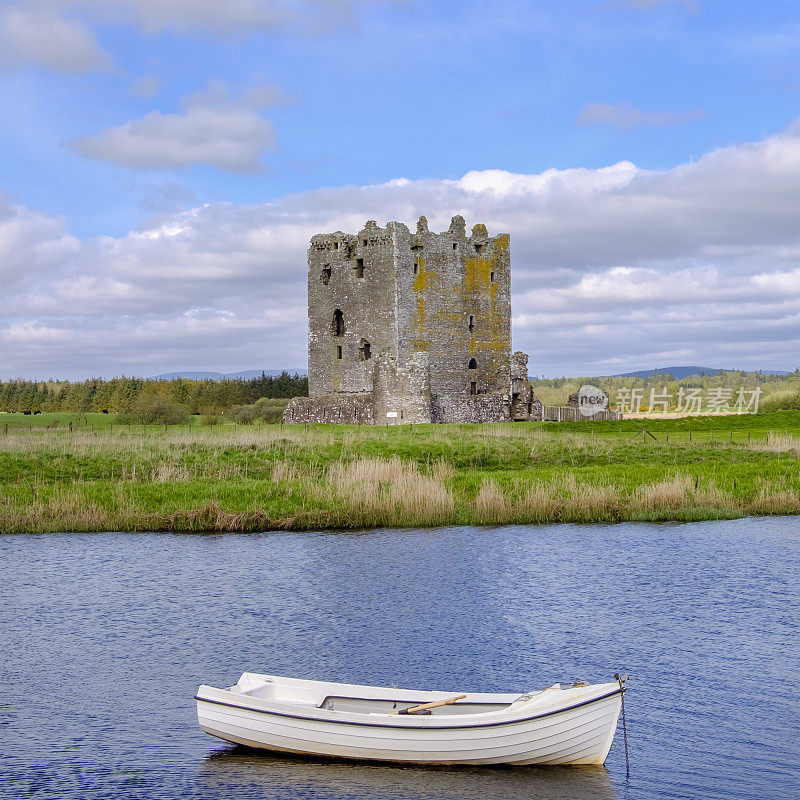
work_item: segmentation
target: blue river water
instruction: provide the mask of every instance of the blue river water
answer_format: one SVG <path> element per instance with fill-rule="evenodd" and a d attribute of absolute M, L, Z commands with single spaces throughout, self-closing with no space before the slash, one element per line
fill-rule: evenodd
<path fill-rule="evenodd" d="M 328 533 L 272 533 L 240 535 L 70 534 L 0 537 L 0 741 L 0 795 L 7 797 L 77 798 L 317 798 L 462 800 L 640 798 L 797 798 L 800 785 L 800 702 L 798 694 L 800 519 L 795 517 L 678 524 L 563 525 Z M 193 695 L 199 683 L 228 686 L 245 670 L 337 681 L 450 690 L 523 692 L 564 680 L 608 681 L 616 670 L 631 674 L 626 704 L 631 776 L 627 776 L 621 725 L 605 768 L 426 768 L 316 761 L 254 753 L 211 738 L 197 728 Z"/>

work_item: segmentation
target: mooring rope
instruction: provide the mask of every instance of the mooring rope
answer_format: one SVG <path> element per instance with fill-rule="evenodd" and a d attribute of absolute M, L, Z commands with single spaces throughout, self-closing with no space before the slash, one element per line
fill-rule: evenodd
<path fill-rule="evenodd" d="M 615 673 L 615 677 L 619 684 L 621 691 L 621 711 L 623 726 L 623 731 L 624 745 L 626 764 L 626 777 L 630 777 L 629 757 L 627 733 L 624 694 L 625 692 L 624 683 L 628 676 L 622 676 L 618 673 Z"/>

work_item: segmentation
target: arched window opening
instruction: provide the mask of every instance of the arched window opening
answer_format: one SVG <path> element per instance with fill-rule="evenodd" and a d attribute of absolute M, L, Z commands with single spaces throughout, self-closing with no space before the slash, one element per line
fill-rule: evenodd
<path fill-rule="evenodd" d="M 370 343 L 366 340 L 362 338 L 360 343 L 359 350 L 361 360 L 369 360 L 371 357 L 371 347 Z"/>
<path fill-rule="evenodd" d="M 335 336 L 340 336 L 344 335 L 345 330 L 343 314 L 340 309 L 336 309 L 334 313 L 332 326 L 333 332 Z"/>
<path fill-rule="evenodd" d="M 475 358 L 471 358 L 468 365 L 468 369 L 472 370 L 477 369 L 477 362 Z"/>
<path fill-rule="evenodd" d="M 332 274 L 332 268 L 327 264 L 323 266 L 321 276 L 321 281 L 324 285 L 328 285 Z"/>

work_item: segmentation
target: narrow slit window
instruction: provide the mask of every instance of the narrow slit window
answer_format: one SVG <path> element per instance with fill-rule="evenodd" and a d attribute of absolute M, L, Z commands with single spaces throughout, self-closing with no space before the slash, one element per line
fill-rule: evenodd
<path fill-rule="evenodd" d="M 360 359 L 365 361 L 371 359 L 371 347 L 370 343 L 366 340 L 362 338 L 361 342 L 359 347 Z"/>
<path fill-rule="evenodd" d="M 490 283 L 493 283 L 495 279 L 495 275 L 494 271 L 490 271 Z"/>
<path fill-rule="evenodd" d="M 477 395 L 477 382 L 473 380 L 470 384 L 470 395 Z"/>
<path fill-rule="evenodd" d="M 324 285 L 328 285 L 332 274 L 332 268 L 327 264 L 323 266 L 321 276 L 321 280 Z"/>
<path fill-rule="evenodd" d="M 336 349 L 337 351 L 337 359 L 341 360 L 342 358 L 343 350 L 342 346 L 338 345 Z"/>
<path fill-rule="evenodd" d="M 419 270 L 419 263 L 415 261 L 413 267 L 413 272 L 415 275 L 418 274 Z"/>
<path fill-rule="evenodd" d="M 454 251 L 457 250 L 457 243 L 453 241 L 452 248 Z"/>
<path fill-rule="evenodd" d="M 366 240 L 368 239 L 363 239 L 363 245 L 366 246 L 367 246 L 368 241 Z"/>
<path fill-rule="evenodd" d="M 338 250 L 339 248 L 339 242 L 334 242 L 334 249 Z"/>
<path fill-rule="evenodd" d="M 475 326 L 475 318 L 474 314 L 469 316 L 468 330 L 473 333 Z"/>
<path fill-rule="evenodd" d="M 343 314 L 340 309 L 336 309 L 334 313 L 333 322 L 333 332 L 335 336 L 341 336 L 344 334 L 345 330 Z"/>
<path fill-rule="evenodd" d="M 364 258 L 357 258 L 354 269 L 355 269 L 356 277 L 359 278 L 364 278 Z"/>

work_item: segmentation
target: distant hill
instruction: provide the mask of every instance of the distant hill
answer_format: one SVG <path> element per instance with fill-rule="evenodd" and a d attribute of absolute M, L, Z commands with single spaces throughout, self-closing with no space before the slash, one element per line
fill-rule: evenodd
<path fill-rule="evenodd" d="M 260 377 L 262 373 L 272 377 L 279 376 L 284 371 L 292 375 L 296 374 L 303 376 L 307 374 L 307 369 L 303 368 L 294 369 L 288 368 L 284 370 L 265 369 L 263 370 L 249 370 L 233 373 L 224 373 L 209 371 L 191 371 L 166 373 L 148 377 L 147 380 L 171 380 L 181 378 L 197 380 L 229 380 L 242 379 L 247 380 Z"/>
<path fill-rule="evenodd" d="M 635 371 L 613 375 L 608 377 L 632 377 L 647 378 L 657 374 L 672 374 L 676 379 L 680 379 L 692 376 L 709 375 L 716 375 L 725 372 L 729 372 L 734 370 L 694 366 L 674 366 L 668 367 Z M 761 370 L 763 373 L 771 375 L 788 375 L 789 371 L 775 370 Z"/>

